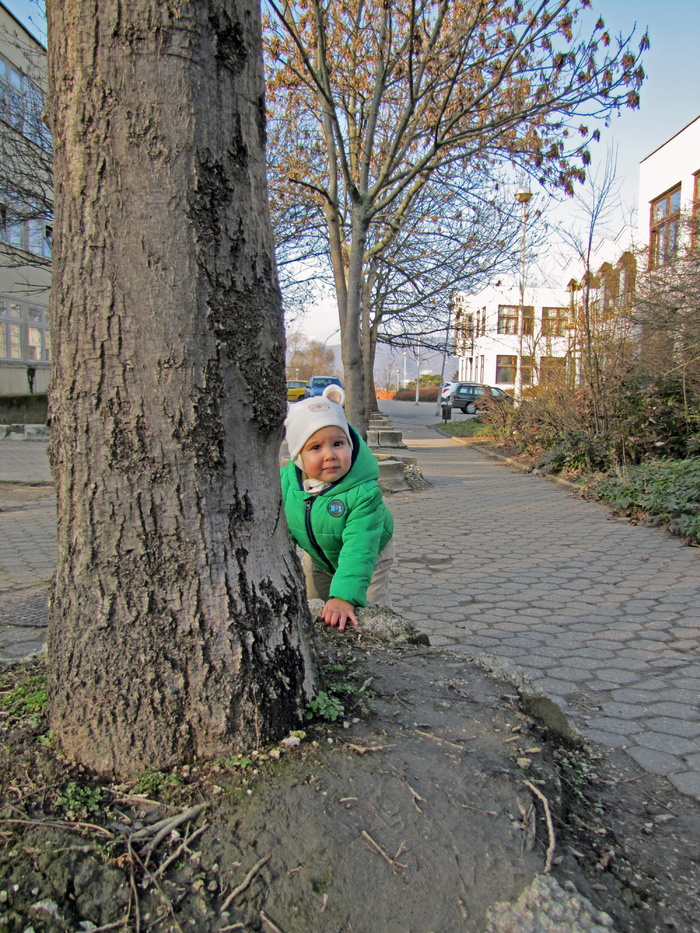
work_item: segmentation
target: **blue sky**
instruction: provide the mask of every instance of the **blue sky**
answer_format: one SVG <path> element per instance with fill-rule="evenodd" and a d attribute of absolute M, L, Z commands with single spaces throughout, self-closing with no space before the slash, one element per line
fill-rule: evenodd
<path fill-rule="evenodd" d="M 592 0 L 592 17 L 602 16 L 612 35 L 628 34 L 636 23 L 636 44 L 648 28 L 651 46 L 644 56 L 644 66 L 648 77 L 641 90 L 641 105 L 637 111 L 626 110 L 618 117 L 613 117 L 610 128 L 602 128 L 601 143 L 592 147 L 593 168 L 605 161 L 608 145 L 616 146 L 618 175 L 621 181 L 621 196 L 628 208 L 636 204 L 639 162 L 700 114 L 700 2 L 696 0 Z M 4 4 L 24 23 L 29 15 L 37 22 L 41 20 L 36 4 L 30 0 L 3 0 Z"/>
<path fill-rule="evenodd" d="M 620 117 L 613 118 L 610 128 L 603 131 L 601 143 L 593 148 L 594 161 L 604 161 L 608 144 L 616 144 L 618 153 L 618 172 L 623 178 L 623 197 L 630 204 L 635 198 L 639 162 L 660 145 L 700 114 L 700 1 L 692 0 L 592 0 L 592 16 L 602 16 L 612 35 L 627 34 L 636 22 L 639 40 L 648 26 L 651 47 L 645 54 L 644 63 L 648 78 L 642 89 L 640 110 L 624 111 Z M 38 7 L 34 0 L 3 0 L 6 6 L 31 29 L 30 15 L 36 24 L 42 22 Z"/>

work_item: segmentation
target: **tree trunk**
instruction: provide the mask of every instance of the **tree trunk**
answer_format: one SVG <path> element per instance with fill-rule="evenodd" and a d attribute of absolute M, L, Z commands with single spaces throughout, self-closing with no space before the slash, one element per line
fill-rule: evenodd
<path fill-rule="evenodd" d="M 344 370 L 345 387 L 347 392 L 346 409 L 349 421 L 362 436 L 366 438 L 368 422 L 365 393 L 365 374 L 361 338 L 364 257 L 367 229 L 367 225 L 359 209 L 355 207 L 352 218 L 352 233 L 347 278 L 347 304 L 345 328 L 341 335 L 341 351 Z"/>
<path fill-rule="evenodd" d="M 220 756 L 279 736 L 299 723 L 316 678 L 303 585 L 287 532 L 279 493 L 278 456 L 285 405 L 282 314 L 267 209 L 264 149 L 264 108 L 259 13 L 255 0 L 201 0 L 165 4 L 142 0 L 48 0 L 50 111 L 55 155 L 54 277 L 51 304 L 54 370 L 51 397 L 51 455 L 58 497 L 58 562 L 53 581 L 48 640 L 51 725 L 65 754 L 99 771 L 126 777 L 148 766 L 160 769 L 200 757 Z"/>

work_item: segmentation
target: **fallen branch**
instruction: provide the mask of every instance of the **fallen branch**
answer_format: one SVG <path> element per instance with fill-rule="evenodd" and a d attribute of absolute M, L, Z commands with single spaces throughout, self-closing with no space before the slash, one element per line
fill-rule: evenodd
<path fill-rule="evenodd" d="M 408 865 L 398 862 L 397 859 L 404 849 L 404 843 L 402 842 L 397 852 L 396 857 L 392 859 L 387 853 L 364 829 L 361 834 L 387 862 L 392 868 L 397 868 L 408 869 Z"/>
<path fill-rule="evenodd" d="M 551 871 L 553 855 L 555 848 L 555 837 L 552 819 L 548 801 L 544 794 L 534 785 L 528 781 L 523 782 L 541 801 L 544 808 L 549 837 L 549 843 L 546 855 L 546 860 L 544 870 L 546 874 Z"/>
<path fill-rule="evenodd" d="M 189 845 L 209 827 L 209 823 L 205 823 L 204 825 L 191 834 L 192 835 L 185 839 L 175 852 L 162 863 L 155 872 L 153 872 L 151 877 L 156 878 L 165 872 L 169 866 L 180 856 L 183 851 L 187 849 Z"/>
<path fill-rule="evenodd" d="M 247 889 L 254 878 L 265 864 L 270 860 L 271 855 L 267 855 L 258 861 L 250 870 L 242 882 L 228 895 L 221 908 L 221 913 L 225 912 L 238 895 L 242 893 Z"/>
<path fill-rule="evenodd" d="M 363 755 L 369 752 L 377 752 L 394 747 L 393 745 L 381 746 L 362 746 L 350 743 L 346 743 L 346 747 L 354 751 L 359 755 Z"/>
<path fill-rule="evenodd" d="M 164 838 L 165 838 L 175 829 L 184 823 L 194 819 L 207 807 L 203 804 L 189 808 L 167 821 L 162 826 L 148 846 L 144 855 L 144 864 L 147 864 L 153 852 Z M 139 838 L 140 831 L 131 836 L 132 841 L 135 836 Z"/>

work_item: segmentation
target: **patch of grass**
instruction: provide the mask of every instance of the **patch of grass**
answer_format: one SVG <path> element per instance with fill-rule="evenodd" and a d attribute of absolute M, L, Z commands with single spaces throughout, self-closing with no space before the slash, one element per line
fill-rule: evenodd
<path fill-rule="evenodd" d="M 436 426 L 444 433 L 456 437 L 493 437 L 494 433 L 492 427 L 481 422 L 476 419 L 470 419 L 470 420 L 458 422 L 451 421 L 445 422 L 441 422 Z"/>
<path fill-rule="evenodd" d="M 48 700 L 46 685 L 46 673 L 42 672 L 35 674 L 29 674 L 23 678 L 14 678 L 7 674 L 0 675 L 0 709 L 12 717 L 28 717 L 34 726 L 38 726 L 47 708 Z"/>
<path fill-rule="evenodd" d="M 700 457 L 684 460 L 663 460 L 653 461 L 630 467 L 620 477 L 608 477 L 597 483 L 594 492 L 620 514 L 641 518 L 653 516 L 661 519 L 674 531 L 696 543 L 700 542 Z"/>
<path fill-rule="evenodd" d="M 152 768 L 147 768 L 138 778 L 134 787 L 135 793 L 144 793 L 150 795 L 156 795 L 160 794 L 165 790 L 184 785 L 183 778 L 176 774 L 162 772 Z"/>
<path fill-rule="evenodd" d="M 62 794 L 57 799 L 57 804 L 62 807 L 66 815 L 70 819 L 86 818 L 91 814 L 99 811 L 102 803 L 102 789 L 98 787 L 90 787 L 73 782 L 69 782 L 65 787 Z"/>

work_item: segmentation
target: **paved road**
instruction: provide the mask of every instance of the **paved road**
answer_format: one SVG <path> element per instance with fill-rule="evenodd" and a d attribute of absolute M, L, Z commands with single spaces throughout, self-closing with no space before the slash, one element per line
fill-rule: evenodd
<path fill-rule="evenodd" d="M 394 494 L 389 503 L 396 518 L 397 565 L 393 589 L 396 609 L 430 635 L 432 643 L 470 654 L 480 651 L 510 660 L 556 698 L 584 735 L 612 748 L 623 748 L 644 770 L 667 776 L 678 789 L 700 799 L 700 549 L 686 547 L 660 530 L 613 519 L 602 506 L 575 498 L 568 489 L 515 471 L 435 432 L 435 405 L 385 402 L 381 406 L 393 419 L 432 486 L 424 492 Z M 36 486 L 31 494 L 5 480 L 48 480 L 45 443 L 0 441 L 0 658 L 19 657 L 39 647 L 44 638 L 45 596 L 55 545 L 55 520 L 50 489 Z"/>

